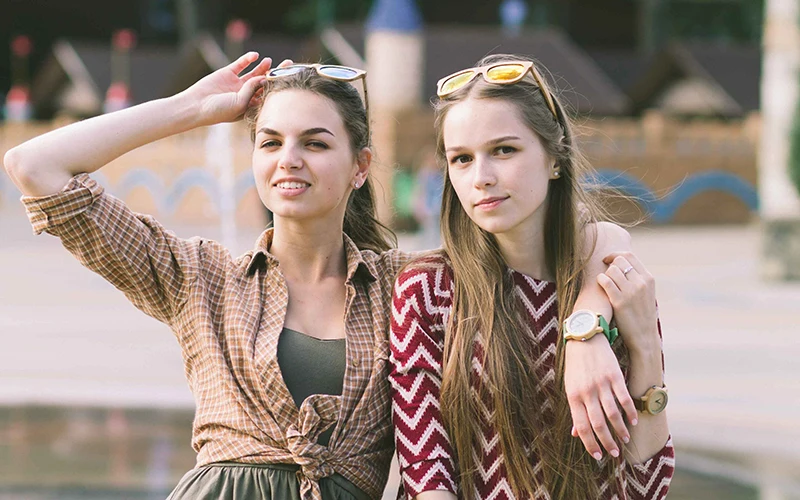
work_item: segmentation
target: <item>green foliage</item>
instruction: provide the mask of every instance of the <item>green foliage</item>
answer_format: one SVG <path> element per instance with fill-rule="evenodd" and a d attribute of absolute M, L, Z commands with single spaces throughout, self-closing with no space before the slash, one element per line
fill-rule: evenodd
<path fill-rule="evenodd" d="M 799 195 L 800 193 L 800 94 L 799 92 L 797 102 L 793 125 L 790 135 L 789 171 L 790 176 Z M 798 87 L 800 87 L 800 80 L 798 83 Z M 798 74 L 800 77 L 800 72 Z"/>
<path fill-rule="evenodd" d="M 362 22 L 367 16 L 371 4 L 370 0 L 306 0 L 292 2 L 292 7 L 288 10 L 283 19 L 284 25 L 294 32 L 310 32 L 316 27 L 327 22 L 339 23 L 354 22 Z"/>
<path fill-rule="evenodd" d="M 661 1 L 663 18 L 662 22 L 668 39 L 691 39 L 695 38 L 723 40 L 731 42 L 743 42 L 756 43 L 760 41 L 763 22 L 763 0 L 674 0 L 667 2 Z"/>

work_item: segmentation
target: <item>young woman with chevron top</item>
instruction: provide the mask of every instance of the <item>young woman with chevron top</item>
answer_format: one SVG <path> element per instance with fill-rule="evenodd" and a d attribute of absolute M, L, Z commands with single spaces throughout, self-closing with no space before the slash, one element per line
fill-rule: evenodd
<path fill-rule="evenodd" d="M 368 108 L 353 84 L 367 84 L 364 70 L 331 65 L 283 63 L 274 69 L 268 57 L 254 65 L 259 55 L 250 52 L 178 94 L 79 122 L 33 139 L 9 151 L 4 160 L 6 171 L 24 194 L 23 201 L 35 231 L 54 234 L 81 263 L 119 288 L 135 306 L 171 327 L 181 347 L 187 378 L 196 402 L 192 442 L 197 454 L 197 466 L 186 474 L 171 494 L 171 499 L 380 499 L 386 484 L 393 450 L 388 332 L 394 276 L 411 256 L 394 248 L 393 235 L 377 222 L 370 171 L 371 159 Z M 274 217 L 274 225 L 259 237 L 252 250 L 236 258 L 219 243 L 202 238 L 180 239 L 148 215 L 136 214 L 87 175 L 136 147 L 192 128 L 245 118 L 253 141 L 252 168 L 258 195 Z M 569 356 L 578 383 L 600 387 L 620 371 L 614 356 L 594 346 Z M 600 227 L 605 239 L 589 264 L 599 271 L 605 268 L 601 255 L 628 246 L 612 227 Z M 610 311 L 611 307 L 601 290 L 587 289 L 582 298 Z"/>
<path fill-rule="evenodd" d="M 580 183 L 590 169 L 576 148 L 573 126 L 559 100 L 541 76 L 538 63 L 523 57 L 496 54 L 439 81 L 436 111 L 437 151 L 446 168 L 442 215 L 443 249 L 419 258 L 402 270 L 395 284 L 391 335 L 394 435 L 406 495 L 419 500 L 463 498 L 469 500 L 529 498 L 542 499 L 658 499 L 666 497 L 674 467 L 674 453 L 664 410 L 667 398 L 653 278 L 633 254 L 616 252 L 605 257 L 606 272 L 594 273 L 587 257 L 593 248 L 582 235 L 602 216 L 594 198 Z M 587 349 L 605 350 L 613 357 L 612 346 L 626 375 L 609 383 L 613 390 L 601 390 L 586 384 L 592 365 L 576 366 L 569 361 Z M 593 286 L 602 287 L 611 302 L 620 339 L 601 316 L 609 311 L 589 310 L 580 293 Z M 609 453 L 601 454 L 595 436 Z"/>

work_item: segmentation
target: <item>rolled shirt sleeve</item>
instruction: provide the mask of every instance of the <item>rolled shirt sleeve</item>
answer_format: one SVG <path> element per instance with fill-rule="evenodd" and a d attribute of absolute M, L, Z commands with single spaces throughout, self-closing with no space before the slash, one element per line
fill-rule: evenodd
<path fill-rule="evenodd" d="M 59 193 L 41 197 L 22 196 L 22 200 L 35 234 L 46 232 L 61 239 L 63 245 L 86 267 L 100 275 L 124 293 L 137 308 L 168 325 L 187 300 L 189 287 L 198 273 L 201 238 L 182 239 L 164 228 L 151 216 L 134 213 L 120 200 L 105 192 L 103 188 L 87 174 L 79 174 L 71 179 Z"/>

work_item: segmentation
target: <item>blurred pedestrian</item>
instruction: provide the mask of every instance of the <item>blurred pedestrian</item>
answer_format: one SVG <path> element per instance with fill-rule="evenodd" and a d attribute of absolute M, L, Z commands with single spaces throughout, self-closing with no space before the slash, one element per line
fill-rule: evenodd
<path fill-rule="evenodd" d="M 442 194 L 444 179 L 442 170 L 437 163 L 434 150 L 426 150 L 422 155 L 416 171 L 414 189 L 412 197 L 412 204 L 414 216 L 420 228 L 419 232 L 422 244 L 422 248 L 427 249 L 439 248 L 441 244 L 439 217 L 440 219 Z"/>

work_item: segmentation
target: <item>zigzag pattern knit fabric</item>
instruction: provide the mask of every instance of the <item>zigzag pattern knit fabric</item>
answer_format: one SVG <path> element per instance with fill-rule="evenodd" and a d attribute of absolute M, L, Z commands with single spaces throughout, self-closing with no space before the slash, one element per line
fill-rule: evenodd
<path fill-rule="evenodd" d="M 410 499 L 424 491 L 437 490 L 457 492 L 456 467 L 453 458 L 454 454 L 441 418 L 439 399 L 442 376 L 442 363 L 445 326 L 452 308 L 452 270 L 442 261 L 436 260 L 408 268 L 399 275 L 395 284 L 392 315 L 391 348 L 393 400 L 393 415 L 396 445 L 405 493 Z M 555 388 L 555 350 L 559 336 L 555 283 L 538 280 L 514 271 L 513 275 L 517 295 L 529 318 L 528 333 L 536 338 L 536 362 L 532 369 L 540 379 L 539 390 L 551 395 Z M 600 484 L 601 499 L 656 500 L 666 496 L 674 470 L 674 451 L 671 438 L 658 453 L 642 464 L 630 464 L 619 458 L 616 476 Z M 482 400 L 474 390 L 481 421 L 480 449 L 473 450 L 478 468 L 474 476 L 476 500 L 510 500 L 515 498 L 508 481 L 498 435 L 493 425 L 492 401 Z M 474 380 L 479 381 L 482 376 L 483 345 L 477 339 L 473 359 Z M 541 474 L 541 464 L 532 452 L 531 461 L 533 474 Z M 544 487 L 535 493 L 535 499 L 551 499 L 551 495 Z M 547 401 L 542 406 L 542 418 L 550 419 L 552 410 Z"/>

